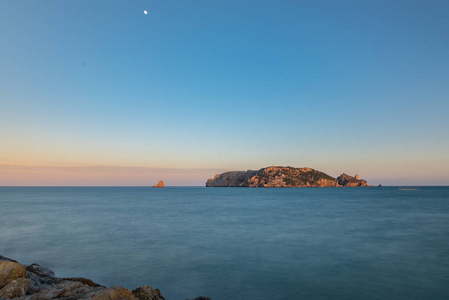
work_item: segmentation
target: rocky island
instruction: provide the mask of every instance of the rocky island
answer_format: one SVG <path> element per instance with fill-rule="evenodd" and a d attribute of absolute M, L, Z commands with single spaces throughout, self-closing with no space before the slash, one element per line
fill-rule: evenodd
<path fill-rule="evenodd" d="M 369 186 L 366 180 L 360 179 L 359 175 L 351 176 L 343 173 L 339 177 L 335 178 L 323 172 L 309 168 L 300 168 L 271 166 L 259 170 L 237 171 L 225 172 L 207 180 L 206 187 L 365 187 Z"/>

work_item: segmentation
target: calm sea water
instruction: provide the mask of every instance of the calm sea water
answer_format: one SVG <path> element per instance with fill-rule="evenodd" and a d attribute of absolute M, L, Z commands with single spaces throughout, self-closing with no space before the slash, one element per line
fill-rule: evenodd
<path fill-rule="evenodd" d="M 106 286 L 122 285 L 131 289 L 147 284 L 160 289 L 167 300 L 174 300 L 206 295 L 214 300 L 229 299 L 449 299 L 449 187 L 418 187 L 412 190 L 404 190 L 397 187 L 358 188 L 260 189 L 232 188 L 171 188 L 157 189 L 142 187 L 63 187 L 2 187 L 0 191 L 0 253 L 26 263 L 36 262 L 55 271 L 57 276 L 84 276 Z"/>

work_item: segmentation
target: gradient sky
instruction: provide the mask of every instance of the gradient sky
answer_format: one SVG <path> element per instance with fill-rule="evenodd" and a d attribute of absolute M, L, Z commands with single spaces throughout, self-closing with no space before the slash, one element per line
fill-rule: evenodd
<path fill-rule="evenodd" d="M 148 185 L 162 179 L 169 185 L 204 185 L 206 179 L 221 171 L 256 169 L 274 164 L 315 168 L 334 176 L 358 173 L 371 184 L 400 185 L 449 185 L 449 1 L 439 1 L 355 1 L 151 0 L 102 1 L 82 0 L 0 0 L 0 185 Z"/>

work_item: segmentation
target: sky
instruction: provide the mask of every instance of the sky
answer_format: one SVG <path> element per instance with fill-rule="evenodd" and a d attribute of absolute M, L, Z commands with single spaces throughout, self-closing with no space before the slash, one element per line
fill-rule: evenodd
<path fill-rule="evenodd" d="M 197 0 L 45 0 L 0 0 L 0 185 L 102 185 L 152 185 L 163 179 L 166 185 L 204 185 L 208 178 L 225 171 L 256 169 L 273 165 L 314 168 L 335 177 L 342 173 L 359 174 L 371 184 L 396 185 L 449 185 L 449 8 L 449 1 L 377 1 Z"/>

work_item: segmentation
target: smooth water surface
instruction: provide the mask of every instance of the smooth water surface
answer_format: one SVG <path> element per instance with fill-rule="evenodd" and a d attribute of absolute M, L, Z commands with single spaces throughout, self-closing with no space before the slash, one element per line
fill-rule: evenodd
<path fill-rule="evenodd" d="M 59 277 L 86 277 L 106 286 L 122 285 L 131 289 L 147 284 L 160 289 L 167 300 L 181 300 L 205 294 L 214 300 L 232 299 L 449 299 L 449 187 L 419 187 L 415 189 L 401 189 L 397 187 L 365 188 L 252 189 L 248 188 L 171 188 L 157 189 L 142 187 L 2 187 L 0 191 L 0 254 L 27 263 L 37 262 L 54 270 Z"/>

